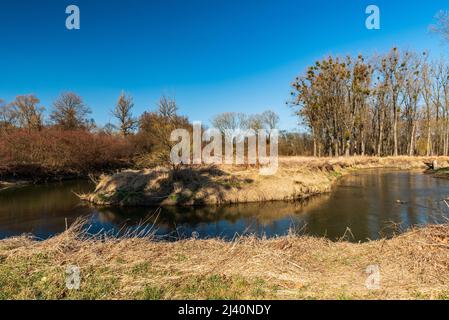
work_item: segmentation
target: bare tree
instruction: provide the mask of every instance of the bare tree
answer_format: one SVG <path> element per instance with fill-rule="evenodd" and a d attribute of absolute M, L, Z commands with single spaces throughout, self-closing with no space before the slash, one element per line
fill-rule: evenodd
<path fill-rule="evenodd" d="M 51 121 L 56 125 L 66 130 L 86 129 L 89 123 L 88 115 L 92 113 L 89 107 L 85 105 L 82 98 L 74 93 L 68 92 L 69 93 L 64 93 L 54 102 L 53 106 L 53 110 L 50 116 Z"/>
<path fill-rule="evenodd" d="M 434 77 L 433 81 L 427 81 L 427 88 L 433 85 L 433 93 L 431 97 L 433 101 L 435 116 L 435 120 L 436 138 L 438 142 L 435 147 L 438 149 L 434 151 L 438 154 L 449 155 L 449 128 L 448 130 L 449 122 L 449 80 L 448 76 L 449 72 L 448 67 L 442 59 L 435 67 L 434 72 Z M 430 30 L 440 34 L 445 41 L 449 41 L 449 11 L 444 11 L 442 10 L 435 15 L 436 23 L 430 26 Z M 428 139 L 428 149 L 430 142 Z M 428 134 L 430 140 L 430 131 Z M 442 149 L 440 149 L 442 141 Z M 425 103 L 429 106 L 427 102 Z M 430 125 L 429 120 L 428 123 Z"/>
<path fill-rule="evenodd" d="M 0 129 L 4 131 L 15 126 L 16 125 L 17 115 L 12 104 L 8 104 L 4 102 L 4 101 L 0 99 Z"/>
<path fill-rule="evenodd" d="M 431 97 L 432 101 L 434 117 L 433 123 L 434 129 L 433 131 L 434 135 L 434 154 L 440 155 L 442 150 L 441 145 L 441 141 L 442 133 L 441 135 L 443 117 L 442 113 L 443 107 L 443 94 L 444 74 L 443 70 L 444 66 L 444 61 L 437 62 L 433 62 L 432 95 Z"/>
<path fill-rule="evenodd" d="M 111 123 L 106 123 L 100 130 L 100 132 L 107 135 L 115 135 L 113 134 L 117 133 L 117 129 L 115 125 Z"/>
<path fill-rule="evenodd" d="M 43 125 L 43 113 L 46 109 L 42 106 L 37 106 L 40 104 L 40 100 L 34 95 L 25 95 L 21 96 L 17 96 L 13 104 L 16 109 L 17 117 L 19 125 L 20 126 L 29 130 L 38 130 L 42 129 Z"/>
<path fill-rule="evenodd" d="M 423 63 L 421 71 L 422 83 L 422 89 L 421 94 L 425 105 L 425 109 L 424 114 L 425 114 L 426 146 L 426 155 L 430 156 L 432 152 L 432 146 L 431 142 L 432 130 L 431 124 L 432 114 L 432 77 L 433 71 L 432 67 L 428 61 L 428 55 L 425 51 L 424 55 L 426 60 Z"/>
<path fill-rule="evenodd" d="M 150 160 L 151 164 L 156 164 L 167 165 L 170 161 L 170 153 L 176 142 L 171 141 L 171 133 L 177 129 L 185 129 L 191 132 L 192 127 L 187 118 L 177 114 L 178 107 L 175 99 L 163 95 L 160 99 L 157 105 L 157 112 L 146 112 L 140 117 L 139 126 L 139 135 L 147 144 L 146 148 L 151 149 Z M 176 172 L 177 167 L 173 164 L 173 168 Z"/>
<path fill-rule="evenodd" d="M 238 128 L 237 120 L 236 118 L 236 114 L 234 113 L 229 112 L 227 113 L 223 113 L 216 116 L 211 121 L 213 126 L 224 134 L 227 130 L 233 130 Z"/>
<path fill-rule="evenodd" d="M 211 121 L 214 128 L 218 129 L 224 136 L 229 137 L 233 137 L 235 130 L 247 128 L 247 119 L 246 115 L 232 112 L 227 112 L 215 116 Z"/>
<path fill-rule="evenodd" d="M 449 41 L 449 11 L 440 10 L 435 16 L 436 22 L 436 23 L 430 26 L 430 30 L 434 32 L 438 33 L 442 35 L 446 41 Z"/>
<path fill-rule="evenodd" d="M 422 62 L 418 55 L 413 54 L 408 65 L 404 87 L 404 110 L 405 130 L 408 137 L 407 154 L 411 156 L 415 155 L 416 147 L 417 125 L 420 115 L 418 108 L 418 105 L 422 88 L 422 81 L 421 66 Z"/>
<path fill-rule="evenodd" d="M 113 112 L 114 117 L 118 120 L 119 124 L 119 128 L 122 135 L 124 137 L 128 136 L 137 126 L 137 120 L 133 117 L 132 112 L 134 105 L 132 97 L 122 92 L 119 98 L 116 106 Z"/>
<path fill-rule="evenodd" d="M 330 156 L 365 154 L 383 156 L 405 154 L 409 155 L 426 154 L 444 155 L 449 153 L 449 66 L 444 60 L 434 65 L 427 63 L 427 53 L 401 52 L 395 48 L 385 55 L 372 57 L 370 64 L 360 55 L 357 60 L 330 57 L 311 66 L 304 75 L 299 77 L 293 82 L 292 105 L 303 124 L 309 126 L 313 144 L 314 155 L 321 154 L 319 150 L 322 146 Z"/>
<path fill-rule="evenodd" d="M 406 80 L 407 64 L 408 63 L 409 53 L 407 52 L 401 57 L 398 48 L 394 48 L 387 57 L 387 74 L 390 93 L 391 101 L 391 105 L 393 117 L 393 156 L 399 156 L 398 133 L 398 126 L 402 103 L 401 99 L 403 98 L 401 91 Z"/>
<path fill-rule="evenodd" d="M 280 119 L 278 114 L 270 110 L 266 110 L 268 111 L 263 112 L 261 116 L 264 123 L 268 130 L 269 129 L 270 130 L 277 129 L 279 124 Z"/>
<path fill-rule="evenodd" d="M 173 118 L 177 116 L 178 108 L 176 101 L 176 100 L 171 98 L 164 95 L 160 98 L 158 105 L 158 113 L 164 118 L 169 119 Z"/>
<path fill-rule="evenodd" d="M 257 131 L 265 128 L 265 122 L 263 116 L 260 114 L 254 114 L 252 115 L 247 116 L 246 124 L 244 127 L 244 129 L 253 130 Z"/>
<path fill-rule="evenodd" d="M 442 94 L 443 120 L 444 118 L 443 127 L 444 127 L 443 134 L 444 135 L 443 140 L 443 155 L 448 157 L 449 151 L 449 66 L 444 62 L 442 81 Z"/>

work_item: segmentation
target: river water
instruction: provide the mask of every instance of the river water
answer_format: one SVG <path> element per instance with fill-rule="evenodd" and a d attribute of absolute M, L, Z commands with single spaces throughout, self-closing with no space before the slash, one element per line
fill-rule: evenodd
<path fill-rule="evenodd" d="M 113 235 L 122 235 L 126 232 L 143 233 L 152 232 L 164 239 L 171 240 L 194 236 L 200 238 L 222 237 L 229 240 L 238 235 L 253 235 L 270 237 L 281 236 L 291 233 L 312 235 L 337 240 L 345 236 L 346 240 L 356 242 L 388 237 L 406 230 L 410 227 L 436 223 L 445 223 L 449 214 L 449 209 L 443 200 L 449 198 L 449 180 L 436 179 L 429 175 L 414 171 L 366 170 L 342 178 L 331 193 L 315 197 L 303 202 L 278 202 L 258 204 L 244 204 L 231 206 L 192 208 L 96 208 L 79 201 L 75 193 L 90 192 L 94 187 L 89 181 L 72 181 L 16 188 L 0 191 L 0 239 L 29 233 L 39 239 L 45 239 L 62 232 L 80 216 L 88 220 L 88 232 L 94 234 L 103 232 Z"/>

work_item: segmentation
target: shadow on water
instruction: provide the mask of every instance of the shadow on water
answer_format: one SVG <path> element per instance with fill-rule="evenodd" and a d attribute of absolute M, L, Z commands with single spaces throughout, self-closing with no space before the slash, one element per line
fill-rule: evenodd
<path fill-rule="evenodd" d="M 449 196 L 449 181 L 437 179 L 419 172 L 407 172 L 384 170 L 367 170 L 343 178 L 332 193 L 315 197 L 303 202 L 277 202 L 258 204 L 245 204 L 229 206 L 220 206 L 177 208 L 95 208 L 81 203 L 75 194 L 91 191 L 94 186 L 88 181 L 74 181 L 4 190 L 0 192 L 0 239 L 27 233 L 43 239 L 50 237 L 65 230 L 66 220 L 69 225 L 79 217 L 88 217 L 90 224 L 89 233 L 104 232 L 118 234 L 126 228 L 131 230 L 156 225 L 156 235 L 164 236 L 168 239 L 177 239 L 194 235 L 200 238 L 220 237 L 231 240 L 235 235 L 252 234 L 269 237 L 287 235 L 289 231 L 316 236 L 325 236 L 332 240 L 340 239 L 349 227 L 352 232 L 346 232 L 348 241 L 364 241 L 392 235 L 405 230 L 412 226 L 446 222 L 449 210 L 442 200 Z"/>

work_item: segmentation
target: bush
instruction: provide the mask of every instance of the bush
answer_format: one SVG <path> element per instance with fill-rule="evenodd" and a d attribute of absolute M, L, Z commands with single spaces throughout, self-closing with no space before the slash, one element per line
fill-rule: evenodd
<path fill-rule="evenodd" d="M 20 129 L 11 130 L 1 135 L 0 144 L 0 176 L 15 176 L 23 178 L 40 176 L 69 175 L 84 175 L 94 172 L 106 171 L 126 166 L 130 163 L 133 152 L 133 147 L 128 141 L 120 137 L 98 133 L 93 133 L 84 130 L 66 131 L 55 128 L 47 128 L 40 131 L 31 131 Z"/>

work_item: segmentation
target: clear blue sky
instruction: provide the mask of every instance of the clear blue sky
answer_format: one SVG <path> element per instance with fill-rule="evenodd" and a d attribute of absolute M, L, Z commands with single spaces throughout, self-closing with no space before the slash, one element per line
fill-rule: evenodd
<path fill-rule="evenodd" d="M 191 119 L 208 123 L 214 114 L 226 111 L 257 112 L 270 108 L 281 114 L 281 129 L 295 129 L 297 122 L 284 102 L 289 98 L 290 82 L 310 64 L 328 54 L 349 54 L 383 52 L 394 46 L 418 50 L 429 49 L 437 57 L 449 49 L 438 36 L 428 33 L 428 27 L 439 9 L 449 9 L 449 1 L 319 0 L 312 1 L 294 0 L 92 0 L 4 0 L 0 6 L 0 98 L 11 102 L 17 94 L 36 93 L 46 107 L 63 91 L 76 91 L 93 110 L 93 116 L 100 125 L 112 120 L 109 110 L 114 106 L 121 89 L 135 96 L 136 114 L 154 108 L 159 96 L 164 93 L 175 96 L 182 112 Z M 81 30 L 70 31 L 65 28 L 65 7 L 70 4 L 79 5 L 81 12 Z M 377 31 L 365 29 L 365 8 L 370 4 L 377 4 L 381 10 L 381 30 Z"/>

